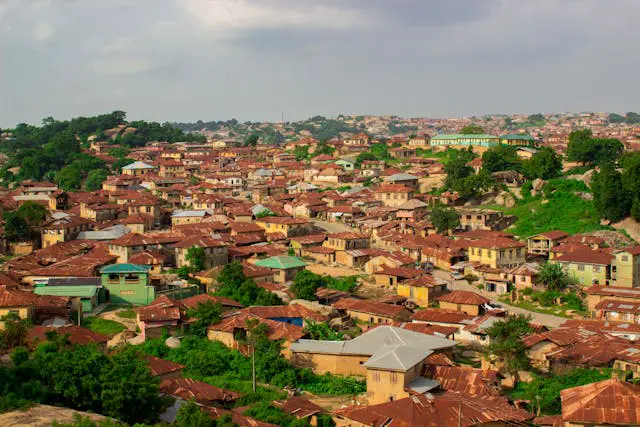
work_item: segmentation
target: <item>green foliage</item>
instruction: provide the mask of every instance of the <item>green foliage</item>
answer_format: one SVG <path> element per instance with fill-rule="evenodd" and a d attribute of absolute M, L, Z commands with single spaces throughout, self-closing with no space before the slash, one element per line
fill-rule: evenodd
<path fill-rule="evenodd" d="M 492 147 L 485 151 L 482 156 L 483 164 L 483 168 L 489 172 L 506 171 L 512 170 L 519 172 L 521 171 L 521 161 L 517 154 L 517 146 L 499 145 L 498 146 Z"/>
<path fill-rule="evenodd" d="M 560 176 L 562 169 L 562 160 L 555 151 L 548 147 L 543 147 L 540 151 L 533 155 L 530 159 L 526 160 L 522 163 L 522 171 L 525 176 L 530 179 L 536 179 L 538 178 L 546 180 Z"/>
<path fill-rule="evenodd" d="M 457 228 L 460 224 L 459 218 L 458 214 L 453 207 L 439 204 L 434 207 L 431 212 L 429 218 L 438 233 L 447 233 Z"/>
<path fill-rule="evenodd" d="M 575 282 L 562 267 L 560 264 L 547 262 L 541 268 L 538 274 L 538 280 L 545 285 L 548 290 L 557 291 L 561 291 L 574 284 Z"/>
<path fill-rule="evenodd" d="M 39 238 L 39 228 L 45 221 L 47 214 L 47 208 L 40 204 L 31 201 L 27 201 L 14 211 L 6 211 L 3 215 L 5 221 L 4 232 L 8 240 L 12 242 L 23 241 Z"/>
<path fill-rule="evenodd" d="M 597 369 L 577 368 L 566 373 L 547 376 L 535 375 L 533 380 L 529 383 L 519 383 L 512 394 L 512 398 L 529 400 L 529 410 L 533 413 L 543 415 L 551 415 L 560 414 L 562 409 L 561 405 L 560 392 L 565 389 L 593 383 L 611 378 L 612 372 L 610 369 Z"/>
<path fill-rule="evenodd" d="M 214 423 L 210 416 L 203 411 L 200 406 L 196 404 L 193 400 L 191 400 L 181 406 L 177 413 L 175 423 L 175 427 L 213 427 Z"/>
<path fill-rule="evenodd" d="M 116 421 L 108 420 L 96 421 L 92 421 L 90 417 L 84 417 L 79 414 L 75 413 L 73 416 L 73 421 L 69 423 L 60 423 L 56 421 L 52 422 L 52 427 L 126 427 L 126 424 L 121 423 Z M 136 425 L 135 427 L 142 427 L 141 423 Z"/>
<path fill-rule="evenodd" d="M 269 209 L 265 209 L 256 214 L 254 218 L 259 219 L 271 216 L 276 216 L 276 214 L 272 211 Z"/>
<path fill-rule="evenodd" d="M 97 191 L 102 189 L 102 184 L 106 179 L 108 175 L 107 171 L 103 169 L 97 169 L 89 172 L 86 179 L 85 184 L 85 189 L 88 191 Z"/>
<path fill-rule="evenodd" d="M 594 174 L 591 186 L 592 185 L 594 205 L 598 213 L 604 218 L 616 222 L 621 220 L 629 214 L 633 201 L 629 193 L 624 190 L 622 176 L 615 168 L 612 164 L 605 164 L 600 171 Z"/>
<path fill-rule="evenodd" d="M 362 152 L 356 157 L 355 164 L 358 168 L 364 161 L 388 160 L 392 157 L 389 154 L 387 145 L 383 143 L 377 143 L 370 146 L 369 151 Z"/>
<path fill-rule="evenodd" d="M 640 123 L 640 114 L 633 112 L 629 112 L 624 116 L 613 113 L 609 115 L 609 123 L 623 123 L 633 125 Z"/>
<path fill-rule="evenodd" d="M 158 380 L 153 378 L 146 364 L 130 348 L 110 356 L 93 346 L 71 346 L 62 339 L 57 339 L 52 333 L 53 340 L 40 345 L 31 359 L 14 368 L 0 368 L 0 400 L 5 402 L 30 401 L 94 412 L 113 417 L 128 423 L 143 422 L 153 422 L 164 409 L 168 403 L 167 399 L 159 396 Z"/>
<path fill-rule="evenodd" d="M 330 155 L 332 156 L 335 151 L 335 148 L 329 145 L 325 142 L 321 141 L 316 146 L 314 150 L 313 155 L 316 156 L 323 154 Z"/>
<path fill-rule="evenodd" d="M 187 251 L 185 258 L 189 265 L 191 272 L 198 272 L 204 270 L 206 257 L 205 250 L 203 247 L 192 246 Z"/>
<path fill-rule="evenodd" d="M 569 136 L 569 140 L 567 148 L 567 156 L 570 161 L 576 161 L 585 164 L 603 164 L 616 161 L 622 154 L 624 147 L 622 143 L 616 139 L 593 138 L 591 130 L 585 129 L 572 132 Z"/>
<path fill-rule="evenodd" d="M 291 291 L 297 299 L 305 299 L 310 301 L 314 301 L 317 299 L 315 295 L 317 289 L 324 286 L 325 282 L 321 276 L 308 270 L 301 270 L 296 276 L 293 283 L 290 288 Z"/>
<path fill-rule="evenodd" d="M 259 402 L 243 413 L 243 415 L 251 417 L 264 422 L 286 427 L 309 427 L 310 425 L 306 420 L 299 420 L 295 417 L 286 413 L 280 409 L 273 406 L 268 402 Z"/>
<path fill-rule="evenodd" d="M 293 153 L 297 161 L 309 160 L 311 156 L 309 152 L 309 148 L 308 144 L 303 146 L 296 146 L 294 149 L 294 153 Z"/>
<path fill-rule="evenodd" d="M 482 134 L 485 132 L 483 127 L 475 124 L 474 124 L 463 127 L 460 131 L 461 134 Z"/>
<path fill-rule="evenodd" d="M 123 331 L 127 328 L 122 324 L 113 320 L 105 319 L 95 316 L 89 317 L 83 317 L 81 322 L 82 326 L 94 332 L 102 334 L 111 337 Z"/>
<path fill-rule="evenodd" d="M 216 295 L 224 296 L 232 299 L 246 306 L 255 305 L 281 305 L 282 301 L 278 296 L 269 292 L 262 288 L 258 287 L 254 281 L 246 278 L 243 272 L 242 263 L 234 262 L 225 265 L 216 279 L 220 285 Z"/>
<path fill-rule="evenodd" d="M 132 309 L 126 309 L 124 310 L 118 311 L 116 314 L 118 317 L 126 319 L 135 319 L 136 317 L 136 312 Z"/>
<path fill-rule="evenodd" d="M 246 138 L 244 142 L 245 147 L 246 146 L 250 146 L 255 147 L 257 144 L 259 140 L 259 135 L 255 134 L 252 134 Z"/>
<path fill-rule="evenodd" d="M 532 332 L 532 328 L 529 324 L 530 320 L 530 316 L 519 315 L 510 317 L 502 321 L 497 322 L 491 325 L 487 330 L 487 334 L 490 338 L 490 342 L 487 348 L 488 353 L 496 359 L 503 367 L 505 371 L 516 376 L 518 371 L 527 369 L 529 366 L 529 360 L 527 355 L 527 351 L 521 339 Z"/>
<path fill-rule="evenodd" d="M 26 342 L 28 330 L 28 325 L 26 321 L 21 319 L 15 313 L 11 313 L 1 318 L 0 321 L 4 322 L 4 327 L 0 331 L 0 354 L 28 344 Z"/>
<path fill-rule="evenodd" d="M 190 324 L 189 331 L 193 334 L 200 337 L 206 337 L 207 333 L 207 327 L 220 321 L 222 317 L 222 308 L 220 304 L 208 300 L 207 302 L 198 304 L 197 307 L 188 311 L 188 316 L 196 319 Z"/>
<path fill-rule="evenodd" d="M 82 183 L 83 175 L 81 171 L 76 167 L 70 166 L 66 166 L 57 172 L 55 178 L 57 183 L 60 188 L 66 191 L 74 190 L 78 190 Z"/>
<path fill-rule="evenodd" d="M 310 339 L 317 340 L 324 340 L 339 341 L 344 339 L 344 335 L 340 332 L 337 332 L 332 329 L 331 328 L 328 323 L 324 322 L 317 323 L 312 321 L 307 320 L 305 330 L 309 335 Z"/>
<path fill-rule="evenodd" d="M 116 147 L 109 149 L 108 152 L 109 155 L 119 159 L 124 158 L 125 158 L 130 154 L 131 150 L 127 147 Z"/>

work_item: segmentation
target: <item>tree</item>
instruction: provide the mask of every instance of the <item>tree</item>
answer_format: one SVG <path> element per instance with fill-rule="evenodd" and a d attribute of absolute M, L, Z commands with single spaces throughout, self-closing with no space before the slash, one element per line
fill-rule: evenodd
<path fill-rule="evenodd" d="M 222 309 L 220 304 L 212 301 L 208 301 L 204 303 L 199 303 L 195 308 L 188 311 L 188 316 L 195 319 L 191 324 L 189 329 L 192 334 L 201 337 L 207 337 L 207 328 L 211 325 L 218 323 L 222 317 Z"/>
<path fill-rule="evenodd" d="M 617 171 L 613 165 L 609 163 L 603 166 L 599 172 L 594 174 L 591 185 L 593 193 L 594 206 L 601 217 L 614 222 L 624 219 L 630 212 L 632 201 L 630 196 L 623 186 L 622 181 L 622 175 Z"/>
<path fill-rule="evenodd" d="M 28 201 L 23 204 L 17 209 L 17 214 L 24 219 L 27 224 L 31 227 L 38 227 L 42 225 L 46 218 L 48 212 L 47 208 L 42 205 L 32 201 Z"/>
<path fill-rule="evenodd" d="M 522 338 L 531 333 L 532 329 L 530 325 L 530 316 L 519 315 L 517 316 L 512 316 L 503 321 L 496 322 L 485 331 L 490 338 L 490 342 L 487 348 L 488 354 L 508 373 L 518 379 L 518 371 L 528 369 L 529 367 L 529 361 L 526 348 L 522 342 Z"/>
<path fill-rule="evenodd" d="M 297 299 L 305 299 L 311 301 L 317 301 L 315 294 L 318 288 L 325 286 L 325 282 L 321 276 L 307 270 L 301 270 L 296 276 L 293 283 L 290 288 L 291 291 Z"/>
<path fill-rule="evenodd" d="M 575 131 L 570 134 L 567 149 L 567 156 L 570 161 L 577 161 L 586 164 L 604 164 L 615 161 L 621 156 L 624 149 L 623 145 L 619 140 L 610 138 L 593 138 L 591 130 L 585 129 L 583 130 Z"/>
<path fill-rule="evenodd" d="M 202 247 L 193 246 L 187 250 L 185 257 L 186 261 L 189 262 L 190 269 L 192 272 L 196 272 L 204 270 L 205 266 L 206 256 L 205 249 Z"/>
<path fill-rule="evenodd" d="M 543 283 L 544 283 L 547 289 L 553 291 L 561 291 L 572 285 L 574 281 L 564 270 L 560 264 L 547 262 L 541 268 L 538 273 L 538 280 Z"/>
<path fill-rule="evenodd" d="M 56 174 L 56 181 L 59 187 L 66 191 L 75 190 L 79 189 L 81 185 L 82 181 L 82 173 L 79 169 L 75 167 L 70 165 L 59 170 Z"/>
<path fill-rule="evenodd" d="M 20 319 L 17 314 L 11 313 L 3 317 L 4 326 L 2 330 L 0 330 L 0 352 L 3 351 L 12 350 L 18 347 L 26 345 L 26 342 L 28 330 L 26 322 Z"/>
<path fill-rule="evenodd" d="M 498 145 L 484 152 L 482 156 L 483 168 L 490 172 L 505 171 L 509 170 L 520 171 L 521 167 L 521 161 L 517 154 L 517 147 L 514 146 Z"/>
<path fill-rule="evenodd" d="M 562 169 L 562 160 L 555 151 L 548 147 L 543 147 L 540 151 L 535 154 L 529 159 L 524 161 L 522 165 L 522 169 L 525 176 L 530 179 L 535 179 L 539 178 L 545 180 L 558 177 L 561 173 Z"/>
<path fill-rule="evenodd" d="M 337 332 L 331 329 L 328 323 L 322 322 L 317 323 L 312 321 L 307 321 L 305 329 L 305 332 L 309 334 L 310 339 L 317 340 L 329 340 L 338 341 L 343 340 L 344 336 L 341 332 Z"/>
<path fill-rule="evenodd" d="M 175 427 L 213 427 L 214 423 L 209 415 L 202 411 L 201 407 L 192 400 L 190 400 L 181 406 L 177 413 L 175 423 Z"/>
<path fill-rule="evenodd" d="M 246 276 L 244 275 L 242 263 L 235 261 L 225 265 L 220 273 L 217 278 L 218 283 L 223 287 L 232 287 L 236 288 L 241 286 L 242 283 L 246 280 Z"/>
<path fill-rule="evenodd" d="M 13 242 L 19 242 L 28 240 L 32 238 L 32 231 L 24 219 L 15 212 L 8 211 L 3 213 L 4 225 L 4 234 L 8 241 Z"/>
<path fill-rule="evenodd" d="M 234 262 L 225 265 L 217 278 L 217 280 L 220 286 L 215 295 L 225 296 L 232 299 L 246 306 L 255 305 L 281 305 L 282 301 L 278 296 L 269 292 L 262 288 L 258 287 L 254 281 L 246 278 L 243 272 L 242 263 Z"/>
<path fill-rule="evenodd" d="M 245 139 L 244 145 L 247 146 L 251 146 L 255 147 L 257 144 L 259 140 L 259 135 L 255 134 L 252 134 Z"/>
<path fill-rule="evenodd" d="M 325 142 L 321 142 L 316 145 L 316 146 L 314 150 L 314 156 L 320 155 L 322 154 L 331 155 L 335 152 L 335 148 L 329 145 Z"/>
<path fill-rule="evenodd" d="M 97 169 L 89 172 L 88 176 L 85 182 L 85 187 L 87 191 L 97 191 L 102 189 L 102 183 L 107 179 L 108 173 L 105 169 Z"/>
<path fill-rule="evenodd" d="M 270 209 L 266 208 L 255 215 L 255 218 L 258 219 L 267 217 L 272 216 L 276 216 L 276 214 L 272 211 Z"/>
<path fill-rule="evenodd" d="M 443 234 L 455 229 L 460 225 L 459 217 L 458 214 L 453 207 L 439 204 L 434 207 L 431 212 L 429 217 L 432 224 L 436 229 L 437 232 Z"/>
<path fill-rule="evenodd" d="M 460 131 L 461 134 L 482 134 L 485 132 L 483 127 L 480 126 L 475 124 L 474 124 L 463 127 Z"/>
<path fill-rule="evenodd" d="M 310 156 L 309 152 L 309 148 L 308 144 L 303 146 L 296 146 L 294 149 L 294 155 L 297 161 L 299 161 L 308 160 Z"/>

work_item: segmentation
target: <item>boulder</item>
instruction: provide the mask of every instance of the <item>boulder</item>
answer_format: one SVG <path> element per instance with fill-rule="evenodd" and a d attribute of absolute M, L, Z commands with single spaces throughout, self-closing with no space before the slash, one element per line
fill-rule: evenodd
<path fill-rule="evenodd" d="M 170 337 L 166 339 L 165 343 L 167 346 L 168 347 L 173 349 L 178 348 L 181 346 L 181 342 L 179 338 L 175 337 Z"/>
<path fill-rule="evenodd" d="M 545 183 L 545 181 L 539 178 L 537 179 L 535 179 L 532 183 L 532 190 L 537 191 L 535 192 L 541 191 Z"/>

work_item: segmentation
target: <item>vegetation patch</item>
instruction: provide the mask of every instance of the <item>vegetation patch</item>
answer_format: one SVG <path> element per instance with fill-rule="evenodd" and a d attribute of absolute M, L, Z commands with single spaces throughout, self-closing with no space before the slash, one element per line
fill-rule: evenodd
<path fill-rule="evenodd" d="M 105 319 L 98 317 L 86 317 L 81 320 L 82 326 L 94 332 L 105 335 L 111 337 L 119 333 L 123 332 L 126 328 L 123 324 L 113 320 Z"/>

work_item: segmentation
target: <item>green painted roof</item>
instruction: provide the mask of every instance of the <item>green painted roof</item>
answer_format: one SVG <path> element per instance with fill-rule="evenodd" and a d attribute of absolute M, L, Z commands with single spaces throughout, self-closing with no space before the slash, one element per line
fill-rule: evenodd
<path fill-rule="evenodd" d="M 439 134 L 441 135 L 436 135 L 431 138 L 431 140 L 445 140 L 466 139 L 498 139 L 498 137 L 494 135 L 484 134 Z"/>
<path fill-rule="evenodd" d="M 306 263 L 296 257 L 286 256 L 276 256 L 261 260 L 256 262 L 255 265 L 268 268 L 277 269 L 288 269 L 301 267 L 305 267 Z"/>
<path fill-rule="evenodd" d="M 500 139 L 517 140 L 522 140 L 533 141 L 534 139 L 531 135 L 527 134 L 508 134 L 500 136 Z"/>
<path fill-rule="evenodd" d="M 343 164 L 350 165 L 354 163 L 352 162 L 347 160 L 341 159 L 338 160 L 333 163 L 338 164 Z"/>
<path fill-rule="evenodd" d="M 38 287 L 34 288 L 33 292 L 37 295 L 66 296 L 64 297 L 84 297 L 89 298 L 94 296 L 98 290 L 98 286 L 92 286 L 87 285 L 83 286 L 50 286 Z"/>
<path fill-rule="evenodd" d="M 147 273 L 151 266 L 144 266 L 132 264 L 113 264 L 103 267 L 100 271 L 101 275 L 102 274 L 135 273 Z"/>

